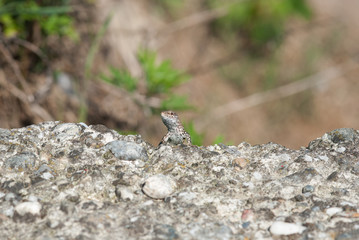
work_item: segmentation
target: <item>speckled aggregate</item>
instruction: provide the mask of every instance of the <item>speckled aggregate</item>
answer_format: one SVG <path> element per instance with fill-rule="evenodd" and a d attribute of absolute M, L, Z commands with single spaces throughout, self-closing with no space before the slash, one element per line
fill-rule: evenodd
<path fill-rule="evenodd" d="M 359 191 L 359 132 L 352 129 L 338 129 L 327 133 L 298 150 L 292 150 L 278 144 L 272 143 L 253 146 L 243 142 L 237 146 L 216 145 L 205 147 L 186 145 L 171 146 L 163 145 L 156 148 L 147 143 L 139 136 L 124 136 L 101 125 L 88 126 L 83 124 L 52 122 L 46 122 L 17 129 L 0 129 L 0 239 L 199 239 L 357 239 Z"/>

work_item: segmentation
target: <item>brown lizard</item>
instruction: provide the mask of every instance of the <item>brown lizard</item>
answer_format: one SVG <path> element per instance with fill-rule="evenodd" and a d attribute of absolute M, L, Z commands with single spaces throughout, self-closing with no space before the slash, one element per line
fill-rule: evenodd
<path fill-rule="evenodd" d="M 159 145 L 167 143 L 173 145 L 177 145 L 181 144 L 186 145 L 192 145 L 190 136 L 185 130 L 179 119 L 178 115 L 175 112 L 171 111 L 163 111 L 165 112 L 161 112 L 161 117 L 164 124 L 167 127 L 168 131 L 166 135 L 162 138 L 162 140 L 159 144 Z"/>

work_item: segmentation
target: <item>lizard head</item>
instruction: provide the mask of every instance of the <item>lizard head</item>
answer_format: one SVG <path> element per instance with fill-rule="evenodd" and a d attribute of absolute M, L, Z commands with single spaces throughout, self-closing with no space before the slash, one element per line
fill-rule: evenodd
<path fill-rule="evenodd" d="M 177 126 L 181 125 L 178 115 L 175 112 L 171 111 L 163 111 L 165 112 L 161 112 L 161 117 L 163 122 L 168 129 L 169 131 L 174 130 Z"/>

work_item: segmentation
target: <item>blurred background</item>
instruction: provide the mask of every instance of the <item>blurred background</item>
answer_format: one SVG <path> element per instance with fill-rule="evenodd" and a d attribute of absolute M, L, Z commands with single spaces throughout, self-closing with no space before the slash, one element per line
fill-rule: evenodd
<path fill-rule="evenodd" d="M 124 134 L 139 134 L 153 145 L 157 145 L 166 131 L 158 113 L 168 109 L 177 111 L 196 145 L 219 143 L 236 145 L 244 141 L 253 144 L 275 142 L 291 148 L 298 148 L 329 131 L 341 127 L 359 128 L 359 44 L 359 27 L 359 1 L 314 0 L 16 0 L 0 0 L 0 128 L 17 128 L 44 121 L 84 122 L 88 124 L 103 124 Z"/>

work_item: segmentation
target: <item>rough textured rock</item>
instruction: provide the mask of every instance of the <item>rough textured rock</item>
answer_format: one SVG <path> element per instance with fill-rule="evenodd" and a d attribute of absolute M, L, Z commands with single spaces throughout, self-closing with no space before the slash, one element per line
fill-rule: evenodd
<path fill-rule="evenodd" d="M 246 142 L 235 146 L 218 145 L 205 147 L 189 146 L 161 146 L 157 149 L 147 143 L 138 136 L 124 136 L 101 125 L 93 126 L 72 123 L 46 122 L 18 129 L 0 129 L 0 239 L 194 239 L 357 239 L 359 223 L 358 203 L 359 199 L 359 132 L 352 129 L 338 129 L 310 142 L 307 148 L 292 150 L 274 143 L 252 146 Z"/>

